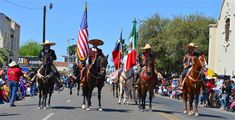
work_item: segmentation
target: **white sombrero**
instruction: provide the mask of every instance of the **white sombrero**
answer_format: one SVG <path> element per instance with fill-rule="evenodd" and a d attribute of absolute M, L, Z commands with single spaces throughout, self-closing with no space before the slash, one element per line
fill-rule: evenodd
<path fill-rule="evenodd" d="M 144 50 L 149 49 L 151 49 L 151 46 L 148 44 L 147 44 L 143 47 L 145 48 L 141 48 Z"/>
<path fill-rule="evenodd" d="M 18 64 L 14 61 L 13 60 L 10 64 L 9 62 L 9 67 L 12 67 L 17 65 Z"/>
<path fill-rule="evenodd" d="M 45 42 L 40 45 L 43 46 L 47 46 L 45 45 L 52 46 L 56 44 L 52 42 L 49 42 L 49 40 L 46 40 Z"/>
<path fill-rule="evenodd" d="M 197 46 L 193 43 L 192 42 L 188 44 L 187 47 L 191 47 L 196 48 L 199 46 Z"/>

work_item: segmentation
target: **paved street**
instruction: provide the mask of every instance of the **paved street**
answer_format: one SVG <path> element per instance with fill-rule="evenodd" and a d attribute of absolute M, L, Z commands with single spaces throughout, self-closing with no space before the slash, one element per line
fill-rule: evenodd
<path fill-rule="evenodd" d="M 97 106 L 97 93 L 95 88 L 93 98 L 93 109 L 90 111 L 86 111 L 81 109 L 82 97 L 74 94 L 69 96 L 69 91 L 66 89 L 58 94 L 58 90 L 53 94 L 52 101 L 52 109 L 42 110 L 37 110 L 38 96 L 32 98 L 28 97 L 21 101 L 16 102 L 17 107 L 9 107 L 9 104 L 0 105 L 0 120 L 184 120 L 193 120 L 197 119 L 202 120 L 219 120 L 223 119 L 230 120 L 234 119 L 235 113 L 226 112 L 218 109 L 208 108 L 204 108 L 200 107 L 200 117 L 190 116 L 186 115 L 182 113 L 182 102 L 178 100 L 174 100 L 167 97 L 158 96 L 158 95 L 154 97 L 153 111 L 151 112 L 147 111 L 141 112 L 138 110 L 136 105 L 117 105 L 117 99 L 114 99 L 110 89 L 107 85 L 102 92 L 102 99 L 103 97 L 102 103 L 103 109 L 102 113 L 96 110 Z M 74 88 L 74 93 L 76 93 L 75 90 Z"/>

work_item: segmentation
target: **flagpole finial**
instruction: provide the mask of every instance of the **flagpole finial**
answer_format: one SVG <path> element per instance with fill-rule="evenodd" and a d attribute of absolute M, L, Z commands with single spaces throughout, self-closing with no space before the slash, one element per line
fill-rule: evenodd
<path fill-rule="evenodd" d="M 137 22 L 135 17 L 133 23 L 137 23 Z"/>
<path fill-rule="evenodd" d="M 87 10 L 87 0 L 85 3 L 85 10 Z"/>

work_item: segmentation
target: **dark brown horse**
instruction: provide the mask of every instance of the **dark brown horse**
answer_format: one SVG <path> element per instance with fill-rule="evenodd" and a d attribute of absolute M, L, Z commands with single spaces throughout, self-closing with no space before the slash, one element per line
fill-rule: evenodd
<path fill-rule="evenodd" d="M 73 74 L 71 75 L 69 75 L 68 85 L 70 90 L 70 95 L 72 95 L 72 89 L 75 85 L 76 83 L 77 85 L 77 95 L 79 95 L 80 85 L 80 65 L 75 63 L 73 66 Z"/>
<path fill-rule="evenodd" d="M 145 109 L 145 105 L 147 93 L 149 90 L 149 108 L 151 112 L 152 108 L 152 98 L 154 93 L 154 89 L 156 85 L 155 80 L 156 78 L 157 80 L 157 76 L 154 71 L 153 61 L 151 59 L 147 60 L 146 65 L 146 66 L 143 67 L 140 74 L 140 78 L 138 86 L 139 105 L 139 109 L 142 111 L 146 110 Z"/>
<path fill-rule="evenodd" d="M 198 99 L 200 92 L 201 87 L 203 87 L 203 81 L 201 80 L 201 76 L 203 73 L 204 67 L 208 66 L 207 65 L 206 59 L 205 59 L 204 55 L 199 55 L 198 53 L 194 59 L 194 63 L 190 69 L 189 70 L 186 76 L 184 81 L 185 81 L 183 88 L 183 100 L 185 107 L 184 114 L 188 113 L 188 115 L 192 115 L 194 114 L 193 109 L 193 100 L 195 97 L 195 115 L 197 116 L 199 115 L 198 110 Z M 186 110 L 188 110 L 187 106 L 187 102 L 189 99 L 189 111 Z"/>
<path fill-rule="evenodd" d="M 101 104 L 101 91 L 104 85 L 105 78 L 106 72 L 106 68 L 108 63 L 107 58 L 108 60 L 108 56 L 106 57 L 102 55 L 98 57 L 97 58 L 88 68 L 86 74 L 86 79 L 87 80 L 83 81 L 83 92 L 84 98 L 82 107 L 84 110 L 85 106 L 85 97 L 86 95 L 87 103 L 87 110 L 89 111 L 91 107 L 91 102 L 92 92 L 95 87 L 99 88 L 98 89 L 98 101 L 99 111 L 102 111 Z"/>
<path fill-rule="evenodd" d="M 51 98 L 53 91 L 56 77 L 57 77 L 53 71 L 52 70 L 51 66 L 48 64 L 44 64 L 46 65 L 41 65 L 36 74 L 36 78 L 35 79 L 38 83 L 39 97 L 39 101 L 38 108 L 40 109 L 44 108 L 42 109 L 50 108 L 50 104 Z M 49 94 L 48 104 L 46 104 L 47 98 Z"/>

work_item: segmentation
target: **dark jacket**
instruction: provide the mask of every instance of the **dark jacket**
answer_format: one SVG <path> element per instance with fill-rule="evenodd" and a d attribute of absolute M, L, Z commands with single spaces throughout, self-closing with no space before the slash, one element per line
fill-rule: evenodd
<path fill-rule="evenodd" d="M 41 51 L 40 49 L 39 56 L 39 60 L 43 62 L 44 64 L 44 62 L 48 63 L 52 63 L 54 59 L 55 61 L 57 58 L 54 50 L 50 49 L 49 50 L 48 52 L 45 52 L 43 48 Z"/>

